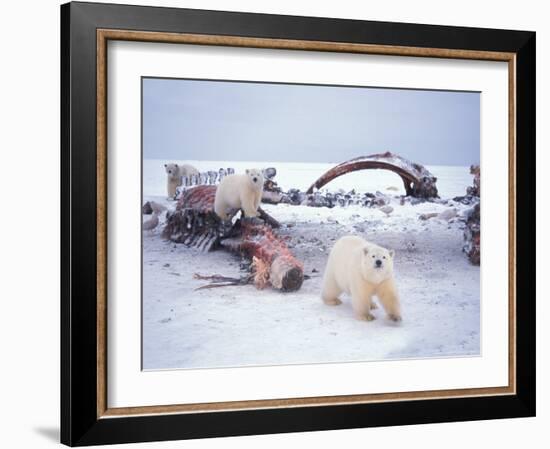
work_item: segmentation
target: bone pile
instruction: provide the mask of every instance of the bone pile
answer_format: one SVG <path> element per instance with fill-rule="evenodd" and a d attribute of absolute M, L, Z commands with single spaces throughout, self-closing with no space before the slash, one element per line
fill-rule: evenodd
<path fill-rule="evenodd" d="M 203 172 L 201 172 L 197 175 L 184 176 L 182 179 L 182 186 L 177 188 L 177 192 L 176 196 L 178 199 L 181 194 L 186 188 L 201 185 L 215 185 L 220 183 L 223 179 L 226 176 L 234 174 L 235 172 L 234 168 L 220 168 L 218 171 L 210 170 Z"/>
<path fill-rule="evenodd" d="M 182 193 L 175 211 L 167 214 L 166 224 L 162 233 L 163 238 L 205 251 L 211 251 L 219 246 L 240 254 L 251 261 L 252 279 L 257 288 L 263 288 L 268 285 L 283 291 L 294 291 L 300 288 L 304 279 L 302 262 L 296 259 L 282 238 L 272 230 L 280 226 L 276 220 L 260 208 L 259 219 L 242 218 L 233 223 L 231 221 L 223 222 L 218 218 L 213 209 L 216 186 L 203 185 L 190 188 Z"/>
<path fill-rule="evenodd" d="M 360 193 L 353 189 L 347 192 L 341 189 L 337 191 L 331 191 L 327 189 L 317 190 L 312 193 L 305 192 L 295 188 L 291 188 L 285 193 L 275 180 L 277 170 L 272 167 L 262 169 L 265 180 L 262 203 L 279 204 L 303 205 L 313 207 L 346 207 L 352 205 L 367 207 L 382 207 L 390 203 L 392 197 L 379 191 L 374 193 L 366 192 Z M 177 189 L 176 199 L 180 198 L 185 191 L 192 187 L 200 185 L 218 185 L 225 176 L 236 173 L 233 168 L 221 168 L 217 171 L 209 171 L 188 177 L 184 177 L 182 186 Z M 437 201 L 437 198 L 428 198 L 408 196 L 402 198 L 402 202 L 409 202 L 413 204 L 426 201 Z"/>
<path fill-rule="evenodd" d="M 162 237 L 187 246 L 194 247 L 204 251 L 210 251 L 214 249 L 218 246 L 220 237 L 225 235 L 228 231 L 213 211 L 213 207 L 216 189 L 214 186 L 197 186 L 182 191 L 175 211 L 167 214 L 167 219 L 165 227 L 162 233 Z"/>

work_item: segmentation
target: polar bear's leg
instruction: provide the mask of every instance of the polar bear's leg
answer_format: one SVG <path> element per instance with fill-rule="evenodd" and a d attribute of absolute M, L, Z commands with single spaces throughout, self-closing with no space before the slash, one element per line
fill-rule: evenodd
<path fill-rule="evenodd" d="M 253 194 L 247 193 L 249 194 L 241 194 L 241 207 L 243 210 L 245 218 L 246 217 L 257 217 L 257 210 L 254 206 L 255 200 L 255 195 Z"/>
<path fill-rule="evenodd" d="M 400 304 L 396 288 L 393 280 L 389 279 L 380 284 L 377 289 L 376 293 L 389 318 L 394 321 L 400 321 L 402 320 L 400 308 Z"/>
<path fill-rule="evenodd" d="M 225 213 L 225 208 L 222 206 L 217 206 L 219 207 L 215 207 L 215 212 L 222 221 L 226 221 L 228 218 L 228 216 L 226 212 Z"/>
<path fill-rule="evenodd" d="M 372 288 L 368 286 L 363 283 L 353 283 L 351 286 L 352 307 L 357 318 L 362 320 L 371 321 L 375 319 L 374 315 L 371 314 L 372 298 L 373 293 Z"/>
<path fill-rule="evenodd" d="M 223 194 L 219 191 L 217 191 L 216 194 L 214 204 L 214 210 L 216 214 L 222 221 L 226 221 L 228 217 L 226 211 L 226 207 L 225 203 L 222 198 Z"/>
<path fill-rule="evenodd" d="M 167 184 L 167 191 L 168 197 L 169 199 L 173 199 L 175 197 L 176 193 L 176 186 L 175 182 L 170 179 L 168 179 Z"/>
<path fill-rule="evenodd" d="M 342 293 L 336 282 L 334 278 L 330 274 L 326 274 L 323 282 L 323 286 L 321 296 L 324 303 L 328 305 L 338 305 L 343 302 L 337 297 Z"/>
<path fill-rule="evenodd" d="M 255 198 L 254 207 L 256 211 L 257 211 L 260 205 L 262 196 L 262 191 L 260 191 L 256 193 Z"/>

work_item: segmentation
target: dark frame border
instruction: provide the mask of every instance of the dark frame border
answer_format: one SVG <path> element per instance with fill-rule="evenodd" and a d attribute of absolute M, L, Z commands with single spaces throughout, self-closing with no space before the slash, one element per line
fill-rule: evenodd
<path fill-rule="evenodd" d="M 85 3 L 72 3 L 61 6 L 61 323 L 61 442 L 70 445 L 83 445 L 352 428 L 452 421 L 534 416 L 535 412 L 535 33 L 530 32 L 347 20 Z M 516 292 L 522 292 L 516 304 L 516 393 L 504 396 L 468 397 L 401 401 L 177 414 L 159 414 L 148 416 L 98 417 L 98 371 L 97 294 L 97 190 L 97 122 L 101 111 L 96 111 L 97 94 L 96 74 L 97 48 L 96 33 L 97 29 L 234 36 L 249 38 L 315 41 L 400 47 L 398 54 L 406 54 L 406 48 L 444 49 L 487 52 L 515 53 L 516 64 L 516 126 L 514 131 L 516 143 L 516 197 L 523 200 L 516 204 L 516 234 L 521 237 L 516 243 Z"/>

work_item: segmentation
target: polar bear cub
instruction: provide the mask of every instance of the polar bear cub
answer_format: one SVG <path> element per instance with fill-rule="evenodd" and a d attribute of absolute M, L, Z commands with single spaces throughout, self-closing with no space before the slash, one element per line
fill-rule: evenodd
<path fill-rule="evenodd" d="M 223 220 L 228 220 L 228 212 L 235 210 L 242 209 L 245 217 L 255 217 L 258 215 L 257 211 L 261 201 L 264 183 L 264 178 L 261 170 L 255 169 L 247 169 L 245 174 L 235 174 L 224 177 L 218 186 L 216 192 L 214 208 L 216 214 Z"/>
<path fill-rule="evenodd" d="M 184 176 L 198 175 L 199 173 L 197 169 L 189 164 L 185 164 L 179 165 L 176 163 L 169 163 L 164 165 L 167 176 L 167 194 L 169 198 L 173 199 L 176 194 L 176 188 L 182 185 Z"/>
<path fill-rule="evenodd" d="M 401 321 L 400 303 L 394 281 L 393 268 L 394 250 L 389 250 L 369 242 L 357 236 L 344 236 L 337 241 L 330 252 L 324 275 L 322 293 L 322 300 L 329 305 L 335 305 L 342 304 L 338 296 L 343 292 L 351 295 L 352 308 L 359 319 L 370 321 L 375 318 L 371 313 L 371 309 L 376 307 L 372 301 L 372 297 L 376 295 L 391 320 L 396 321 Z"/>

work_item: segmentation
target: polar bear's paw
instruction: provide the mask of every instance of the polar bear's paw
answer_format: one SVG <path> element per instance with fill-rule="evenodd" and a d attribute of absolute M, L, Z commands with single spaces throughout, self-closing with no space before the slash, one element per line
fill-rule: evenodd
<path fill-rule="evenodd" d="M 365 314 L 357 315 L 357 318 L 360 320 L 365 321 L 369 321 L 367 322 L 373 321 L 376 319 L 375 316 L 370 313 Z"/>
<path fill-rule="evenodd" d="M 243 223 L 247 223 L 253 225 L 258 225 L 265 224 L 264 220 L 258 217 L 243 217 L 242 220 Z"/>
<path fill-rule="evenodd" d="M 396 322 L 400 322 L 402 321 L 402 317 L 400 315 L 394 314 L 388 314 L 388 317 L 391 321 Z"/>
<path fill-rule="evenodd" d="M 333 306 L 336 306 L 342 304 L 342 301 L 338 298 L 332 298 L 328 299 L 323 299 L 325 304 Z"/>

